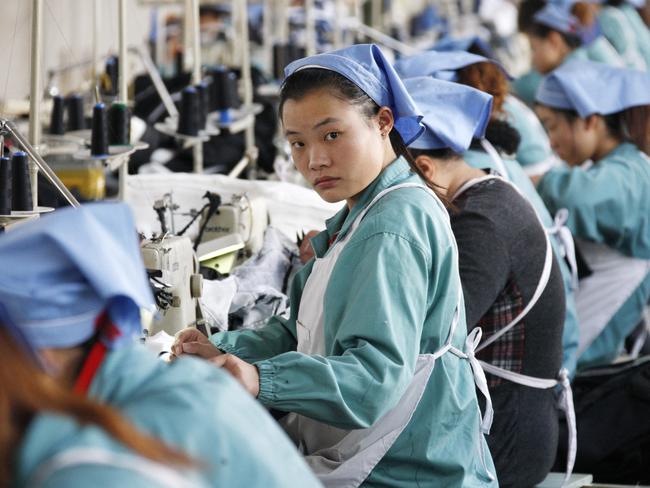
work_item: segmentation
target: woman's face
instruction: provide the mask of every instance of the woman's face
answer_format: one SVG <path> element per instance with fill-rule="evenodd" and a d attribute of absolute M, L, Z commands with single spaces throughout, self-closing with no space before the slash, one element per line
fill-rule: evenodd
<path fill-rule="evenodd" d="M 533 67 L 541 74 L 546 74 L 558 67 L 564 60 L 568 52 L 568 48 L 559 34 L 555 32 L 551 32 L 548 36 L 544 37 L 533 35 L 529 35 L 529 39 L 531 48 L 531 62 Z"/>
<path fill-rule="evenodd" d="M 537 105 L 535 110 L 548 134 L 551 145 L 560 158 L 567 162 L 571 166 L 577 166 L 592 158 L 596 150 L 598 142 L 598 135 L 591 125 L 585 119 L 577 118 L 570 120 L 562 113 L 556 111 L 545 106 Z"/>
<path fill-rule="evenodd" d="M 284 103 L 282 117 L 285 135 L 291 147 L 291 152 L 294 163 L 299 171 L 325 201 L 332 203 L 346 200 L 349 206 L 353 205 L 357 197 L 381 172 L 395 157 L 389 142 L 388 134 L 392 128 L 393 120 L 390 109 L 383 107 L 377 116 L 369 119 L 362 114 L 358 108 L 346 101 L 334 96 L 326 89 L 317 89 L 298 100 L 289 99 Z"/>

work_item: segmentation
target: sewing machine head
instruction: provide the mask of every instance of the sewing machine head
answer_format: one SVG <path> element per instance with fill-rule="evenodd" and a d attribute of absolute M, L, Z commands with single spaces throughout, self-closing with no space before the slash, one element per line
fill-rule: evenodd
<path fill-rule="evenodd" d="M 143 241 L 141 248 L 144 264 L 150 277 L 156 301 L 159 311 L 159 316 L 154 319 L 150 328 L 145 334 L 150 336 L 162 330 L 171 335 L 186 327 L 197 326 L 197 320 L 201 317 L 198 300 L 202 292 L 202 277 L 198 272 L 198 262 L 196 258 L 191 240 L 184 236 L 164 236 Z"/>
<path fill-rule="evenodd" d="M 204 210 L 201 220 L 201 226 L 205 226 L 200 242 L 207 243 L 212 240 L 235 234 L 239 235 L 244 244 L 246 252 L 250 255 L 259 251 L 263 243 L 264 232 L 268 224 L 268 215 L 266 205 L 262 199 L 250 197 L 246 194 L 233 195 L 230 202 L 220 204 L 215 212 L 209 212 L 209 209 Z"/>

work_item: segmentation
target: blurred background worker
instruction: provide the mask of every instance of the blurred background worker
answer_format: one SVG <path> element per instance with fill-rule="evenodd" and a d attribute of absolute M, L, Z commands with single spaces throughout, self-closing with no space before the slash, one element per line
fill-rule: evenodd
<path fill-rule="evenodd" d="M 581 280 L 576 300 L 580 326 L 580 342 L 578 350 L 578 368 L 609 364 L 620 354 L 625 339 L 641 320 L 650 294 L 650 161 L 647 154 L 650 118 L 650 73 L 611 67 L 601 63 L 575 60 L 563 65 L 545 78 L 537 93 L 537 111 L 550 136 L 553 146 L 570 167 L 554 169 L 542 175 L 537 184 L 538 191 L 552 213 L 564 207 L 570 212 L 567 223 L 577 240 L 586 262 L 588 276 Z"/>

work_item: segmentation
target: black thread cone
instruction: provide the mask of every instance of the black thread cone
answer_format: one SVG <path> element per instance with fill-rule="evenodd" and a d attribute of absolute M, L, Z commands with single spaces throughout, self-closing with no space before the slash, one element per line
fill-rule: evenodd
<path fill-rule="evenodd" d="M 110 145 L 128 145 L 130 142 L 130 113 L 128 107 L 123 103 L 116 102 L 111 105 L 108 113 L 109 127 L 108 132 Z"/>
<path fill-rule="evenodd" d="M 91 156 L 102 156 L 108 154 L 108 138 L 107 117 L 105 105 L 102 103 L 96 103 L 93 109 L 93 113 L 91 139 Z"/>
<path fill-rule="evenodd" d="M 229 108 L 239 108 L 241 104 L 238 89 L 238 79 L 235 73 L 231 71 L 229 74 L 228 79 L 226 86 L 227 86 L 226 90 Z"/>
<path fill-rule="evenodd" d="M 78 94 L 69 95 L 66 100 L 68 120 L 67 121 L 67 131 L 75 131 L 82 130 L 86 128 L 84 113 L 84 107 L 83 98 Z"/>
<path fill-rule="evenodd" d="M 12 207 L 12 188 L 11 165 L 11 159 L 4 157 L 0 157 L 0 215 L 10 215 Z"/>
<path fill-rule="evenodd" d="M 204 129 L 206 125 L 209 106 L 209 100 L 208 83 L 202 82 L 194 86 L 197 92 L 199 103 L 199 107 L 200 123 L 199 128 Z"/>
<path fill-rule="evenodd" d="M 176 76 L 179 76 L 183 74 L 184 70 L 183 71 L 184 59 L 184 55 L 182 51 L 178 50 L 175 54 L 174 58 L 175 72 Z"/>
<path fill-rule="evenodd" d="M 288 64 L 296 60 L 306 57 L 306 51 L 305 47 L 299 46 L 294 44 L 290 44 L 288 51 L 289 58 L 288 59 Z"/>
<path fill-rule="evenodd" d="M 209 77 L 211 81 L 210 88 L 210 111 L 214 111 L 219 110 L 220 103 L 219 98 L 220 86 L 222 83 L 222 78 L 227 74 L 223 67 L 214 67 L 209 70 Z"/>
<path fill-rule="evenodd" d="M 15 152 L 12 158 L 12 167 L 11 171 L 12 179 L 12 211 L 33 211 L 33 204 L 30 180 L 29 175 L 28 158 L 26 153 L 22 152 Z"/>
<path fill-rule="evenodd" d="M 212 110 L 226 110 L 231 108 L 235 108 L 239 106 L 239 99 L 237 89 L 237 78 L 234 72 L 222 67 L 211 70 L 212 84 Z"/>
<path fill-rule="evenodd" d="M 53 97 L 53 103 L 52 107 L 50 124 L 49 133 L 55 135 L 62 135 L 65 133 L 64 120 L 64 116 L 65 102 L 63 97 L 58 95 Z"/>
<path fill-rule="evenodd" d="M 181 105 L 179 113 L 179 119 L 177 132 L 184 135 L 193 136 L 197 136 L 200 128 L 200 117 L 199 98 L 197 90 L 192 85 L 183 89 L 182 94 Z"/>
<path fill-rule="evenodd" d="M 284 68 L 289 64 L 290 60 L 289 46 L 284 44 L 275 44 L 273 47 L 273 74 L 275 79 L 280 80 L 284 80 Z"/>

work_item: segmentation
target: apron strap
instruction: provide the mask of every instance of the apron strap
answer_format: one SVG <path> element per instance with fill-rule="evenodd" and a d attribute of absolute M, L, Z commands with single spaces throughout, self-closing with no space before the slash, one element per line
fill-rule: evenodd
<path fill-rule="evenodd" d="M 347 240 L 354 233 L 369 210 L 383 197 L 388 193 L 403 188 L 418 188 L 423 190 L 430 194 L 438 205 L 444 210 L 444 215 L 448 218 L 448 214 L 446 209 L 440 200 L 435 194 L 435 193 L 423 184 L 414 182 L 407 182 L 386 188 L 376 195 L 371 201 L 361 212 L 355 219 L 344 239 Z"/>
<path fill-rule="evenodd" d="M 475 185 L 485 181 L 496 179 L 502 180 L 507 182 L 507 180 L 503 179 L 500 175 L 496 174 L 487 174 L 481 177 L 471 179 L 467 181 L 462 185 L 458 189 L 450 199 L 452 201 L 454 200 L 463 193 Z"/>
<path fill-rule="evenodd" d="M 560 384 L 561 388 L 558 401 L 558 408 L 565 413 L 568 430 L 568 441 L 567 460 L 565 476 L 563 484 L 567 482 L 573 470 L 575 462 L 577 447 L 577 435 L 575 411 L 573 401 L 573 397 L 569 379 L 568 370 L 562 367 L 558 375 L 558 379 L 548 379 L 538 378 L 517 373 L 501 368 L 492 365 L 483 361 L 478 361 L 484 370 L 493 375 L 523 386 L 539 389 L 546 389 L 553 388 Z"/>
<path fill-rule="evenodd" d="M 503 161 L 496 149 L 487 139 L 484 138 L 480 140 L 480 144 L 492 160 L 495 166 L 497 171 L 506 181 L 510 181 L 510 179 L 507 170 Z"/>
<path fill-rule="evenodd" d="M 479 410 L 479 417 L 480 421 L 479 426 L 480 434 L 478 438 L 479 445 L 478 448 L 481 463 L 486 474 L 490 480 L 494 481 L 496 477 L 490 470 L 487 465 L 485 451 L 485 445 L 483 442 L 483 435 L 488 435 L 490 431 L 493 420 L 494 412 L 486 377 L 480 362 L 475 358 L 475 350 L 481 339 L 482 331 L 479 327 L 475 327 L 467 336 L 465 344 L 465 352 L 459 350 L 450 344 L 447 345 L 449 352 L 460 358 L 468 360 L 474 377 L 474 381 L 476 386 L 485 399 L 485 412 L 484 416 Z"/>
<path fill-rule="evenodd" d="M 507 325 L 484 341 L 484 342 L 477 347 L 476 352 L 479 352 L 497 340 L 512 329 L 516 325 L 528 314 L 538 301 L 545 289 L 551 274 L 553 261 L 553 253 L 549 238 L 545 231 L 546 248 L 545 261 L 539 282 L 533 295 L 524 309 Z"/>
<path fill-rule="evenodd" d="M 467 335 L 464 353 L 451 345 L 450 352 L 459 357 L 468 360 L 470 364 L 476 386 L 484 397 L 486 402 L 484 415 L 481 419 L 481 432 L 489 435 L 493 419 L 494 412 L 485 374 L 483 367 L 484 363 L 478 360 L 475 356 L 476 348 L 480 342 L 482 334 L 481 327 L 476 327 Z"/>
<path fill-rule="evenodd" d="M 577 449 L 577 432 L 575 410 L 573 400 L 572 390 L 570 384 L 568 370 L 565 368 L 561 368 L 559 376 L 559 382 L 562 387 L 558 404 L 558 408 L 565 412 L 568 431 L 568 446 L 566 472 L 563 484 L 567 482 L 573 470 L 575 462 Z"/>
<path fill-rule="evenodd" d="M 574 291 L 578 289 L 578 283 L 579 279 L 577 262 L 576 258 L 575 245 L 571 231 L 566 225 L 569 215 L 569 211 L 565 208 L 560 208 L 556 214 L 554 220 L 554 225 L 546 230 L 548 234 L 556 236 L 560 243 L 561 256 L 567 259 L 571 273 L 571 284 Z"/>

